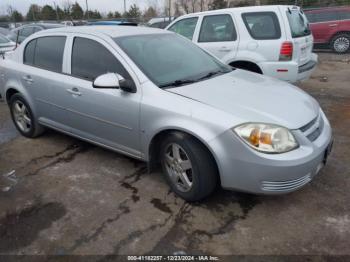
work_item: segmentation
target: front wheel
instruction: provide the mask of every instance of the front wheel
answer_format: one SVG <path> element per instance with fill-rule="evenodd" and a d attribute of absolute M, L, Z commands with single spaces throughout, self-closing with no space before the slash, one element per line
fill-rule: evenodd
<path fill-rule="evenodd" d="M 165 138 L 161 146 L 160 159 L 165 177 L 172 190 L 179 196 L 188 201 L 195 201 L 200 200 L 210 195 L 216 187 L 218 175 L 216 164 L 211 154 L 199 141 L 188 135 L 180 133 L 174 133 Z"/>
<path fill-rule="evenodd" d="M 331 44 L 331 48 L 337 53 L 342 54 L 348 52 L 350 48 L 350 35 L 348 34 L 339 34 L 332 39 Z"/>

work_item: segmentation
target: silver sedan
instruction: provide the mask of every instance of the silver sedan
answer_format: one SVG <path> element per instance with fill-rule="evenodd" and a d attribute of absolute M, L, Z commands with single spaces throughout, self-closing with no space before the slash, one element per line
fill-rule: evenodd
<path fill-rule="evenodd" d="M 257 74 L 228 67 L 186 39 L 173 33 L 154 28 L 127 27 L 72 27 L 49 30 L 34 34 L 24 41 L 11 56 L 0 63 L 0 93 L 9 105 L 16 128 L 26 137 L 37 137 L 48 127 L 104 147 L 147 162 L 150 168 L 160 164 L 165 177 L 173 191 L 188 201 L 200 200 L 212 193 L 219 183 L 223 188 L 256 193 L 271 194 L 291 192 L 308 183 L 320 170 L 326 161 L 332 145 L 332 132 L 329 122 L 316 100 L 293 85 Z"/>

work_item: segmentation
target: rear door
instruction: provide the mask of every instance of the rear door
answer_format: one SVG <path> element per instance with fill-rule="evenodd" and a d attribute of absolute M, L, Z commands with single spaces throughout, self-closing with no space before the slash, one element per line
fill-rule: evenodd
<path fill-rule="evenodd" d="M 294 55 L 294 59 L 297 61 L 299 66 L 301 66 L 307 63 L 311 60 L 312 55 L 313 43 L 313 37 L 310 29 L 308 20 L 305 15 L 301 9 L 297 7 L 287 8 L 286 12 L 287 20 L 289 24 L 290 31 L 293 44 Z"/>
<path fill-rule="evenodd" d="M 66 124 L 66 114 L 61 111 L 57 111 L 57 98 L 55 95 L 55 91 L 61 87 L 61 80 L 64 75 L 62 74 L 63 68 L 63 59 L 66 40 L 66 36 L 62 35 L 51 35 L 53 36 L 48 36 L 36 38 L 27 43 L 24 52 L 23 63 L 26 67 L 21 76 L 21 80 L 23 84 L 33 96 L 37 105 L 36 109 L 39 120 L 47 123 L 50 122 Z"/>
<path fill-rule="evenodd" d="M 200 30 L 198 36 L 196 40 L 196 44 L 208 51 L 220 59 L 225 60 L 225 57 L 229 57 L 231 59 L 235 57 L 237 51 L 238 41 L 237 31 L 232 15 L 228 13 L 224 14 L 206 15 L 201 18 L 201 23 Z"/>

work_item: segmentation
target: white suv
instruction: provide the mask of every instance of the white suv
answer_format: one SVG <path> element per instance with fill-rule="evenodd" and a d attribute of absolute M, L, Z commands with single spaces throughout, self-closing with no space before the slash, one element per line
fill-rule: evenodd
<path fill-rule="evenodd" d="M 313 37 L 309 28 L 308 20 L 301 9 L 296 6 L 257 6 L 251 7 L 231 8 L 190 14 L 182 16 L 177 19 L 165 29 L 176 32 L 186 37 L 195 43 L 231 66 L 252 71 L 287 81 L 292 82 L 308 79 L 315 68 L 317 61 L 317 55 L 312 53 L 313 43 Z"/>

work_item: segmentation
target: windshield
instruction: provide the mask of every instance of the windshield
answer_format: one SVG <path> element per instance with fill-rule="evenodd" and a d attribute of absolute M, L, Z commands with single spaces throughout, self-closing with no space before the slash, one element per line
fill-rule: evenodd
<path fill-rule="evenodd" d="M 287 15 L 292 35 L 293 38 L 301 37 L 310 35 L 311 34 L 311 30 L 310 30 L 308 21 L 305 15 L 298 10 L 287 10 Z"/>
<path fill-rule="evenodd" d="M 5 37 L 0 34 L 0 44 L 9 43 L 10 41 Z"/>
<path fill-rule="evenodd" d="M 134 62 L 147 76 L 153 82 L 160 87 L 164 88 L 183 85 L 203 80 L 221 74 L 229 72 L 233 69 L 223 64 L 213 57 L 186 39 L 178 35 L 177 34 L 163 34 L 141 35 L 114 38 L 115 41 Z"/>

